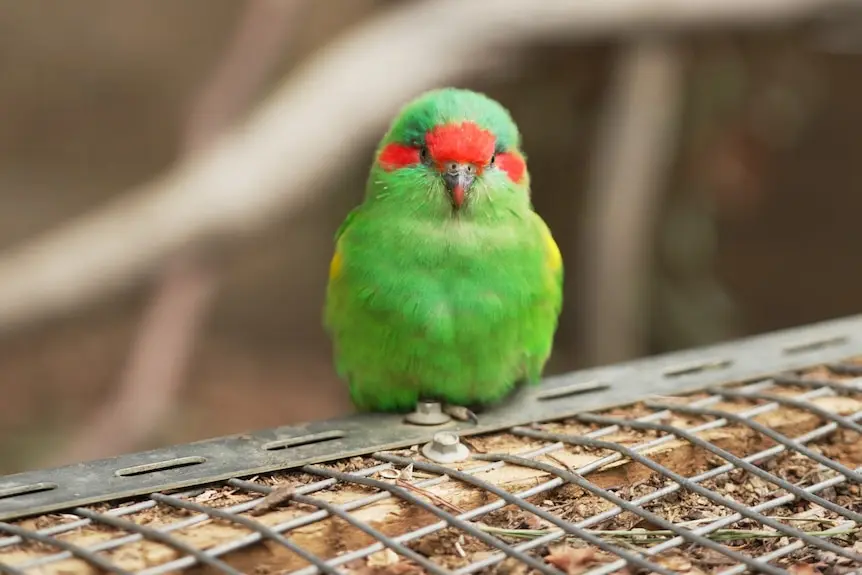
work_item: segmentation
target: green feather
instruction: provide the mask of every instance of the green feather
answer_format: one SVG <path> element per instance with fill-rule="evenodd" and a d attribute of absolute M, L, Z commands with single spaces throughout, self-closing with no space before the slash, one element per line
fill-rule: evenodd
<path fill-rule="evenodd" d="M 563 273 L 558 251 L 543 221 L 531 208 L 528 174 L 517 184 L 496 166 L 485 170 L 472 186 L 468 203 L 454 213 L 439 172 L 422 163 L 387 172 L 375 162 L 370 171 L 365 201 L 351 212 L 336 234 L 336 248 L 327 293 L 324 323 L 333 340 L 336 370 L 348 382 L 353 403 L 361 410 L 410 410 L 422 396 L 464 406 L 492 403 L 505 397 L 519 381 L 538 382 L 551 350 L 561 306 Z M 428 130 L 441 123 L 472 121 L 495 134 L 497 152 L 519 151 L 520 135 L 508 112 L 500 104 L 480 94 L 464 90 L 446 89 L 425 93 L 404 108 L 382 140 L 378 151 L 391 142 L 419 144 Z"/>

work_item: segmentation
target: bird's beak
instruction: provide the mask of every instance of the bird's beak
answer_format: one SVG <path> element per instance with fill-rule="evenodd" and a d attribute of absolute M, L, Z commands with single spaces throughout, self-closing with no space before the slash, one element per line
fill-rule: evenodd
<path fill-rule="evenodd" d="M 464 202 L 466 195 L 474 181 L 476 172 L 474 165 L 465 163 L 450 162 L 444 165 L 443 179 L 449 193 L 454 208 L 459 209 Z"/>

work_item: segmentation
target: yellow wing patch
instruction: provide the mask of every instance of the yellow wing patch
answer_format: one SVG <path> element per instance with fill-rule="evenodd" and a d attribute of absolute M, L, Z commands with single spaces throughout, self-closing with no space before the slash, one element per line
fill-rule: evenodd
<path fill-rule="evenodd" d="M 330 263 L 329 274 L 329 280 L 331 281 L 339 276 L 342 270 L 343 264 L 343 258 L 340 247 L 340 242 L 336 243 L 336 248 Z"/>
<path fill-rule="evenodd" d="M 551 271 L 556 272 L 560 270 L 562 266 L 562 260 L 561 253 L 548 227 L 542 219 L 539 216 L 539 220 L 544 244 L 548 266 Z"/>

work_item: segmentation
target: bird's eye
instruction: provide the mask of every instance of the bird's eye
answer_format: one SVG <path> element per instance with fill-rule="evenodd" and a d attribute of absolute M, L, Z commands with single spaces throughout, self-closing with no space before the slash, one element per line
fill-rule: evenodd
<path fill-rule="evenodd" d="M 496 153 L 494 153 L 491 158 L 489 164 L 490 166 L 494 166 L 495 164 L 496 157 Z"/>
<path fill-rule="evenodd" d="M 429 161 L 429 153 L 427 147 L 423 145 L 423 146 L 420 147 L 420 158 L 421 162 L 426 163 L 430 162 Z"/>

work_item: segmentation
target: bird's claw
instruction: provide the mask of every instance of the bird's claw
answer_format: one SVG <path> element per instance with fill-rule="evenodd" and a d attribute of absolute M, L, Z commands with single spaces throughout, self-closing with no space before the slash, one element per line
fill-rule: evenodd
<path fill-rule="evenodd" d="M 445 404 L 443 407 L 443 411 L 451 417 L 456 420 L 464 422 L 470 421 L 476 425 L 478 425 L 478 419 L 475 413 L 466 407 L 457 405 Z"/>

